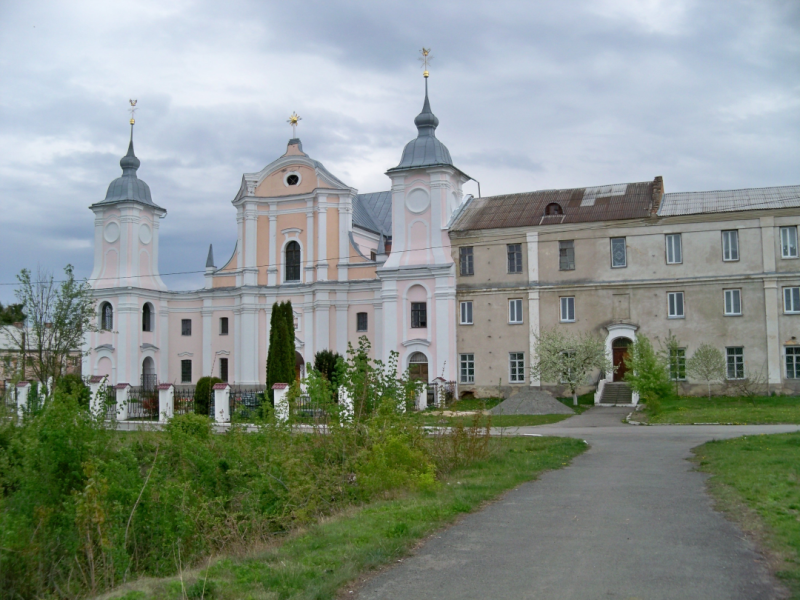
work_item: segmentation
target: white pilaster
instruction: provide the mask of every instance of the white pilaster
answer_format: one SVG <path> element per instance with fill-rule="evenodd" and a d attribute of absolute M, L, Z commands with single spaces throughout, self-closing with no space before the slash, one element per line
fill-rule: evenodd
<path fill-rule="evenodd" d="M 767 349 L 767 366 L 768 384 L 780 387 L 781 383 L 781 350 L 779 326 L 779 309 L 781 300 L 779 296 L 779 287 L 776 279 L 764 279 L 765 322 Z"/>
<path fill-rule="evenodd" d="M 276 205 L 272 204 L 270 209 L 269 222 L 269 248 L 268 285 L 273 286 L 277 285 L 278 264 L 277 259 L 277 215 L 273 213 L 277 210 Z"/>
<path fill-rule="evenodd" d="M 314 347 L 318 350 L 331 349 L 330 338 L 330 309 L 329 292 L 325 291 L 317 291 L 315 301 L 315 330 L 316 334 Z"/>
<path fill-rule="evenodd" d="M 244 213 L 245 245 L 245 252 L 243 278 L 243 284 L 249 286 L 253 286 L 257 285 L 257 276 L 258 274 L 256 256 L 257 242 L 257 212 L 255 203 L 246 203 Z"/>
<path fill-rule="evenodd" d="M 314 309 L 313 294 L 309 293 L 304 295 L 304 326 L 303 339 L 305 343 L 304 350 L 304 360 L 307 362 L 313 362 L 315 352 L 314 337 Z"/>
<path fill-rule="evenodd" d="M 301 267 L 305 272 L 305 276 L 304 281 L 308 283 L 313 282 L 314 266 L 314 203 L 313 199 L 307 201 L 306 216 L 306 246 Z"/>
<path fill-rule="evenodd" d="M 323 206 L 317 207 L 318 215 L 318 244 L 317 249 L 318 257 L 316 281 L 323 281 L 328 279 L 327 246 L 327 208 Z"/>
<path fill-rule="evenodd" d="M 350 196 L 340 196 L 338 208 L 339 228 L 339 248 L 337 264 L 341 265 L 345 265 L 349 264 L 349 249 L 350 247 L 349 234 L 352 229 L 352 208 Z M 337 280 L 344 281 L 348 279 L 348 270 L 345 266 L 337 269 Z"/>
<path fill-rule="evenodd" d="M 540 333 L 540 295 L 537 287 L 531 287 L 528 292 L 529 312 L 528 310 L 529 336 L 529 346 L 528 365 L 532 364 L 534 356 L 535 341 Z M 538 285 L 539 279 L 538 240 L 539 235 L 538 232 L 527 232 L 526 237 L 528 272 L 529 285 L 532 286 Z M 535 378 L 529 374 L 529 383 L 531 387 L 538 387 L 542 384 L 539 378 Z"/>
<path fill-rule="evenodd" d="M 213 368 L 213 337 L 212 333 L 213 321 L 213 310 L 211 298 L 203 298 L 203 307 L 201 311 L 202 323 L 202 358 L 203 364 L 202 369 L 202 376 L 213 376 L 212 370 Z"/>
<path fill-rule="evenodd" d="M 348 305 L 337 297 L 336 307 L 336 342 L 335 351 L 346 357 L 348 336 Z"/>
<path fill-rule="evenodd" d="M 384 337 L 383 352 L 380 356 L 384 362 L 388 362 L 390 350 L 398 348 L 398 293 L 396 280 L 383 280 L 382 285 L 381 296 L 383 307 L 383 327 Z"/>

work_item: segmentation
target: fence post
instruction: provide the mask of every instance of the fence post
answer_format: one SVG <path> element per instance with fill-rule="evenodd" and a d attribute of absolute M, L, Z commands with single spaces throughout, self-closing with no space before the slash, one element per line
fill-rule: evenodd
<path fill-rule="evenodd" d="M 18 382 L 16 386 L 17 390 L 17 411 L 19 419 L 21 420 L 27 408 L 28 402 L 28 396 L 30 389 L 30 382 Z"/>
<path fill-rule="evenodd" d="M 416 405 L 417 410 L 427 410 L 427 385 L 422 382 L 419 395 L 417 399 L 417 407 Z"/>
<path fill-rule="evenodd" d="M 128 417 L 128 405 L 130 397 L 130 384 L 126 383 L 120 383 L 115 386 L 116 394 L 117 418 L 118 421 L 125 421 Z"/>
<path fill-rule="evenodd" d="M 275 383 L 272 387 L 274 394 L 274 410 L 277 422 L 287 422 L 289 418 L 289 405 L 288 400 L 286 397 L 289 387 L 287 383 Z"/>
<path fill-rule="evenodd" d="M 218 383 L 213 386 L 215 407 L 215 421 L 218 423 L 230 423 L 230 385 L 227 383 Z"/>
<path fill-rule="evenodd" d="M 90 398 L 90 410 L 93 415 L 97 415 L 100 414 L 101 408 L 100 391 L 105 384 L 106 376 L 93 376 L 89 378 Z"/>
<path fill-rule="evenodd" d="M 348 390 L 341 386 L 338 391 L 339 395 L 339 401 L 342 411 L 342 419 L 346 421 L 352 421 L 354 416 L 354 405 L 352 397 L 350 395 Z"/>
<path fill-rule="evenodd" d="M 162 383 L 157 386 L 159 397 L 159 422 L 165 423 L 174 417 L 174 385 L 171 383 Z"/>

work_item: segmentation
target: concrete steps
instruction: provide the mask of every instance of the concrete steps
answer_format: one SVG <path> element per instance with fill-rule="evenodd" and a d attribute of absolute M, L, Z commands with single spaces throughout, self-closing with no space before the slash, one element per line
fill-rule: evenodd
<path fill-rule="evenodd" d="M 621 382 L 609 382 L 605 384 L 600 400 L 600 404 L 605 405 L 628 405 L 632 404 L 632 392 L 628 384 Z"/>

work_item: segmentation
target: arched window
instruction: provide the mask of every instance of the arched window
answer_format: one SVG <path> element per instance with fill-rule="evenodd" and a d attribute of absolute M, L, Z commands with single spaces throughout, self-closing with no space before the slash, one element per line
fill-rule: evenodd
<path fill-rule="evenodd" d="M 142 331 L 147 332 L 153 332 L 153 308 L 151 303 L 147 302 L 143 305 L 142 314 Z"/>
<path fill-rule="evenodd" d="M 295 241 L 290 241 L 285 248 L 285 281 L 300 281 L 300 272 L 301 254 L 300 245 Z"/>
<path fill-rule="evenodd" d="M 113 308 L 109 302 L 103 302 L 100 307 L 101 317 L 101 329 L 111 331 L 113 328 Z"/>
<path fill-rule="evenodd" d="M 546 206 L 545 215 L 563 215 L 563 210 L 561 206 L 557 203 L 551 203 Z"/>

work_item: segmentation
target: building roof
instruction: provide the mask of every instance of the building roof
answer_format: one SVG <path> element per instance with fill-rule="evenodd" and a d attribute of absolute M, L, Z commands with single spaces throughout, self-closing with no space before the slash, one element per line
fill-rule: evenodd
<path fill-rule="evenodd" d="M 152 200 L 149 186 L 142 180 L 138 178 L 136 173 L 140 165 L 139 159 L 135 157 L 133 143 L 131 138 L 127 153 L 120 161 L 123 172 L 122 176 L 112 181 L 108 188 L 105 199 L 96 204 L 108 204 L 127 201 L 135 201 L 159 208 Z"/>
<path fill-rule="evenodd" d="M 658 216 L 671 216 L 766 209 L 793 208 L 800 207 L 800 185 L 790 186 L 717 191 L 693 192 L 682 192 L 665 194 L 658 212 Z"/>
<path fill-rule="evenodd" d="M 400 163 L 388 172 L 432 166 L 454 166 L 449 151 L 444 144 L 435 137 L 435 131 L 439 123 L 438 119 L 432 112 L 428 96 L 426 79 L 425 99 L 421 113 L 415 118 L 414 122 L 418 130 L 418 136 L 405 146 Z"/>
<path fill-rule="evenodd" d="M 517 227 L 641 218 L 650 216 L 653 200 L 654 182 L 641 182 L 581 188 L 554 190 L 547 190 L 472 199 L 455 220 L 450 229 L 454 231 Z M 551 204 L 557 205 L 556 210 L 546 211 Z M 545 214 L 552 211 L 559 214 Z"/>
<path fill-rule="evenodd" d="M 391 207 L 392 193 L 388 191 L 356 195 L 353 205 L 353 224 L 363 229 L 388 236 L 392 236 L 392 214 Z"/>

